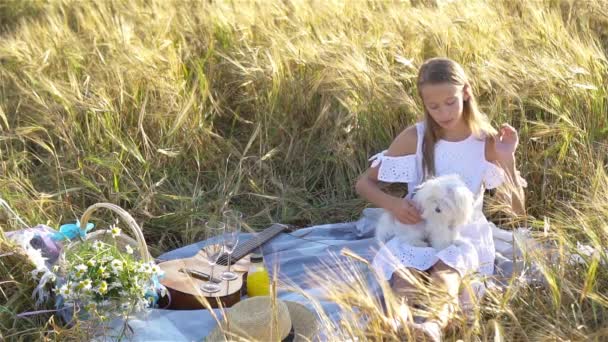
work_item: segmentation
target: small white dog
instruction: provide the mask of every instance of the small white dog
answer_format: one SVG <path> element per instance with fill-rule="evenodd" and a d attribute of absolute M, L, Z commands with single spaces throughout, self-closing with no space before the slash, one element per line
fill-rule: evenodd
<path fill-rule="evenodd" d="M 379 218 L 376 229 L 376 237 L 381 243 L 385 243 L 394 236 L 400 239 L 404 243 L 414 246 L 423 247 L 430 246 L 438 250 L 442 250 L 452 244 L 459 238 L 459 232 L 457 228 L 470 221 L 473 213 L 474 196 L 458 175 L 446 175 L 427 180 L 416 189 L 413 200 L 421 211 L 422 222 L 412 225 L 402 223 L 396 219 L 388 212 L 383 213 Z"/>

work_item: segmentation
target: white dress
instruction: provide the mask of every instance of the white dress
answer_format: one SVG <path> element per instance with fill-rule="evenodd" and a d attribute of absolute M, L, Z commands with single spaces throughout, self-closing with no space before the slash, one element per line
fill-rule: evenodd
<path fill-rule="evenodd" d="M 492 275 L 494 268 L 495 250 L 491 226 L 482 211 L 484 189 L 491 189 L 500 185 L 504 180 L 504 173 L 501 168 L 485 159 L 485 137 L 480 139 L 472 135 L 462 141 L 454 142 L 439 140 L 435 146 L 435 162 L 436 176 L 458 173 L 475 196 L 475 209 L 472 222 L 461 228 L 461 242 L 449 246 L 441 251 L 430 247 L 416 247 L 405 244 L 394 238 L 382 246 L 373 260 L 373 266 L 386 280 L 390 279 L 394 271 L 402 267 L 413 268 L 423 271 L 428 270 L 439 260 L 458 271 L 461 277 L 474 272 L 483 275 Z M 416 153 L 411 155 L 395 157 L 385 156 L 385 151 L 370 158 L 373 167 L 380 165 L 378 175 L 379 181 L 407 183 L 410 191 L 418 185 L 422 178 L 422 139 L 425 127 L 424 123 L 416 123 L 418 139 Z M 409 193 L 406 197 L 412 197 Z"/>

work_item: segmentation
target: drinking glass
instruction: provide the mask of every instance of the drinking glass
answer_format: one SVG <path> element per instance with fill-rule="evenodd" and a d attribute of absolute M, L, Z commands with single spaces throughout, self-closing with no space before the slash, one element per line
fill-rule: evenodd
<path fill-rule="evenodd" d="M 212 243 L 204 247 L 203 250 L 207 260 L 211 268 L 210 271 L 210 277 L 208 281 L 200 287 L 202 291 L 209 293 L 213 293 L 218 292 L 221 288 L 219 284 L 213 281 L 213 273 L 214 267 L 222 254 L 223 250 L 222 238 L 225 230 L 225 223 L 211 220 L 205 223 L 205 240 Z"/>
<path fill-rule="evenodd" d="M 241 230 L 242 213 L 235 210 L 225 210 L 222 214 L 225 225 L 225 231 L 223 237 L 223 244 L 224 250 L 228 255 L 228 270 L 223 272 L 220 277 L 224 280 L 228 281 L 237 279 L 238 275 L 234 272 L 230 271 L 231 263 L 231 257 L 238 243 L 239 237 Z"/>

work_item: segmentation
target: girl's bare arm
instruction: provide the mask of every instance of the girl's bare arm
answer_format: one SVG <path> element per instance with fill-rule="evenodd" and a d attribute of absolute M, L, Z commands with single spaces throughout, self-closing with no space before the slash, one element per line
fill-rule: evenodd
<path fill-rule="evenodd" d="M 355 187 L 358 194 L 365 199 L 376 206 L 380 207 L 392 212 L 401 221 L 405 223 L 414 223 L 419 222 L 420 218 L 418 213 L 414 206 L 400 198 L 388 194 L 380 188 L 378 177 L 379 166 L 368 168 L 358 179 Z M 417 133 L 414 125 L 404 130 L 392 143 L 385 155 L 390 156 L 401 156 L 413 154 L 416 152 Z"/>

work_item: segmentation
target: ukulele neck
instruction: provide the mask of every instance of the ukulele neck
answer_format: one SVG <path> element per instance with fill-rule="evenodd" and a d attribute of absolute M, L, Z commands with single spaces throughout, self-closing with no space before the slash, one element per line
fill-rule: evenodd
<path fill-rule="evenodd" d="M 259 233 L 252 235 L 254 236 L 242 243 L 239 243 L 235 249 L 230 259 L 230 264 L 233 264 L 247 255 L 280 233 L 288 228 L 287 226 L 279 224 L 273 224 L 272 226 Z M 217 262 L 218 265 L 227 266 L 228 264 L 228 254 L 223 254 Z"/>

